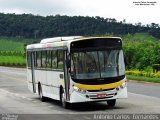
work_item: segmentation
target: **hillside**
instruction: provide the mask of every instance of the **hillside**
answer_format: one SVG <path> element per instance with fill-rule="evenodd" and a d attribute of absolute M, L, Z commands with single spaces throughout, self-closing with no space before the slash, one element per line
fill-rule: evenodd
<path fill-rule="evenodd" d="M 117 20 L 113 18 L 105 18 L 97 16 L 96 17 L 72 16 L 74 17 L 68 16 L 63 16 L 59 15 L 53 16 L 47 16 L 45 17 L 41 16 L 37 16 L 30 14 L 24 14 L 20 15 L 12 14 L 6 14 L 0 13 L 0 36 L 14 37 L 23 38 L 43 38 L 57 36 L 65 36 L 76 35 L 89 36 L 93 36 L 108 35 L 113 34 L 117 36 L 122 35 L 130 34 L 134 34 L 138 32 L 146 32 L 155 37 L 160 38 L 160 28 L 158 24 L 152 23 L 142 27 L 141 23 L 137 23 L 136 25 L 128 24 L 130 23 L 125 23 L 125 19 L 124 21 L 117 22 Z"/>

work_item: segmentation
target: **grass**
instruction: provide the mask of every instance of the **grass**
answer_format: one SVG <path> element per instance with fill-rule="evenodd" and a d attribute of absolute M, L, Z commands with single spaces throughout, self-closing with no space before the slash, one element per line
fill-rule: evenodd
<path fill-rule="evenodd" d="M 146 41 L 157 41 L 158 39 L 152 36 L 148 33 L 137 33 L 133 35 L 129 34 L 124 36 L 123 39 L 124 40 L 129 40 L 130 42 L 135 41 L 143 41 L 141 42 Z"/>
<path fill-rule="evenodd" d="M 130 80 L 142 81 L 149 82 L 160 83 L 160 78 L 154 78 L 142 76 L 128 75 L 127 74 L 127 79 Z"/>
<path fill-rule="evenodd" d="M 26 62 L 26 59 L 24 54 L 25 52 L 24 45 L 25 43 L 30 44 L 35 41 L 38 41 L 38 38 L 37 40 L 35 39 L 18 38 L 3 37 L 0 37 L 0 66 L 13 66 L 20 67 L 25 66 Z"/>
<path fill-rule="evenodd" d="M 26 62 L 26 59 L 24 57 L 20 56 L 0 56 L 0 65 L 3 66 L 25 66 Z"/>
<path fill-rule="evenodd" d="M 24 51 L 24 44 L 30 44 L 34 42 L 39 42 L 39 39 L 33 39 L 19 38 L 14 38 L 4 37 L 0 37 L 0 51 Z"/>
<path fill-rule="evenodd" d="M 9 41 L 0 39 L 0 51 L 23 51 L 24 49 L 24 44 L 20 42 Z"/>

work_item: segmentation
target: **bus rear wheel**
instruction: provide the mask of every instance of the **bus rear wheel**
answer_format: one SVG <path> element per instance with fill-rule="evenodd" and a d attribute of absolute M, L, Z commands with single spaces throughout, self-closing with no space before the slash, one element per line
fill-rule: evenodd
<path fill-rule="evenodd" d="M 63 109 L 64 108 L 68 109 L 69 108 L 69 104 L 66 100 L 66 98 L 64 90 L 62 89 L 60 94 L 60 98 Z"/>
<path fill-rule="evenodd" d="M 39 96 L 41 101 L 44 102 L 46 101 L 46 97 L 43 96 L 43 94 L 41 84 L 39 84 L 38 87 L 39 91 L 38 89 L 39 93 Z"/>
<path fill-rule="evenodd" d="M 113 100 L 107 100 L 108 107 L 109 106 L 114 107 L 116 103 L 116 99 L 111 99 Z"/>

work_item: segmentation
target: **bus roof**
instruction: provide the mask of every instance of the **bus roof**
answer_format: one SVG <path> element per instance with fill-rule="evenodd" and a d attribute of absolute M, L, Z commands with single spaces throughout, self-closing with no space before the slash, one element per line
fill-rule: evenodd
<path fill-rule="evenodd" d="M 84 37 L 82 36 L 70 36 L 66 37 L 58 37 L 50 38 L 42 39 L 40 43 L 43 43 L 41 44 L 46 43 L 50 43 L 64 41 L 73 40 L 78 39 Z"/>
<path fill-rule="evenodd" d="M 27 46 L 28 51 L 30 49 L 36 49 L 45 48 L 60 47 L 66 46 L 72 42 L 75 41 L 77 41 L 89 39 L 104 38 L 109 38 L 122 39 L 119 37 L 90 37 L 76 36 L 70 36 L 66 37 L 56 37 L 43 39 L 39 42 L 41 43 L 32 44 L 28 45 Z"/>

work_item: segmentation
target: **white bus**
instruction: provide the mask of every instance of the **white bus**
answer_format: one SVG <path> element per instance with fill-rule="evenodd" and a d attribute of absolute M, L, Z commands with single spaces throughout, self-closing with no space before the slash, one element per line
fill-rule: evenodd
<path fill-rule="evenodd" d="M 117 37 L 89 37 L 75 36 L 73 37 L 59 37 L 44 39 L 38 44 L 32 44 L 27 46 L 27 72 L 28 88 L 34 93 L 39 94 L 41 100 L 45 101 L 47 97 L 50 98 L 61 101 L 63 107 L 67 108 L 70 103 L 86 102 L 99 101 L 107 101 L 108 106 L 115 106 L 116 100 L 118 98 L 127 98 L 127 90 L 125 73 L 125 69 L 124 56 L 122 48 L 122 42 L 121 38 Z"/>

